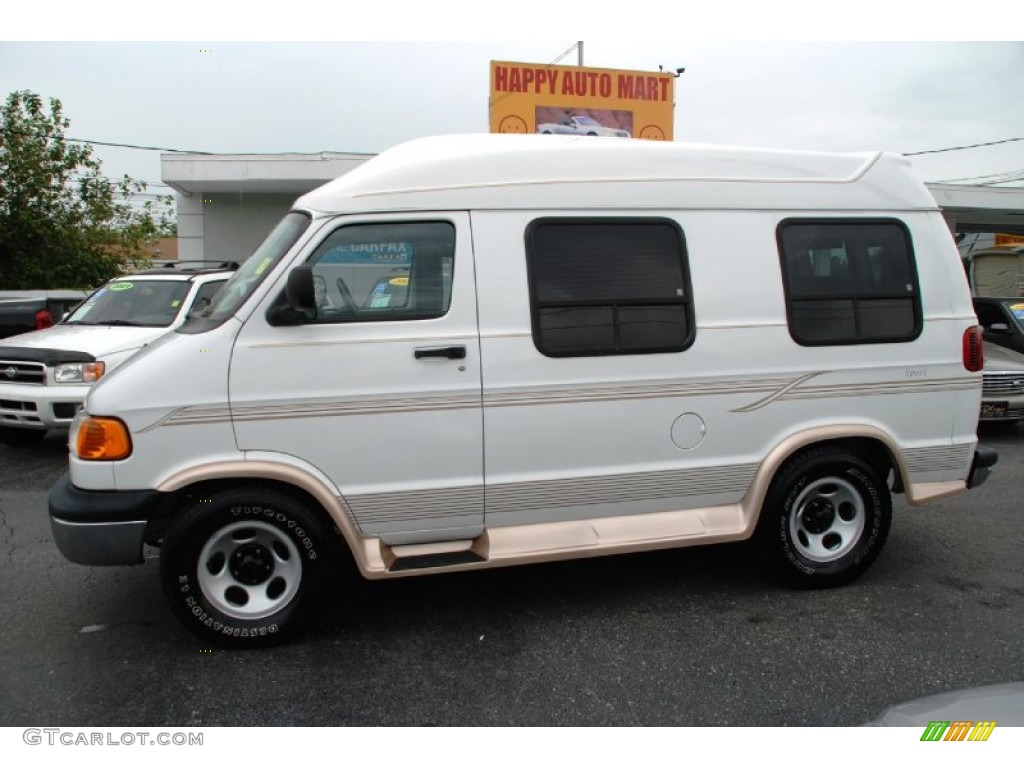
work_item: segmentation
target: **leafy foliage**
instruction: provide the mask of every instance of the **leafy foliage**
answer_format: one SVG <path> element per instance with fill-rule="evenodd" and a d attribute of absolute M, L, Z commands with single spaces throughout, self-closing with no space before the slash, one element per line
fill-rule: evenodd
<path fill-rule="evenodd" d="M 63 134 L 70 124 L 58 99 L 50 99 L 48 112 L 39 96 L 28 91 L 16 91 L 8 95 L 0 114 L 0 289 L 91 288 L 145 260 L 145 246 L 157 238 L 173 234 L 170 196 L 148 200 L 142 205 L 133 205 L 133 197 L 145 190 L 145 184 L 125 176 L 118 182 L 102 176 L 100 161 L 93 157 L 91 146 L 68 143 Z"/>

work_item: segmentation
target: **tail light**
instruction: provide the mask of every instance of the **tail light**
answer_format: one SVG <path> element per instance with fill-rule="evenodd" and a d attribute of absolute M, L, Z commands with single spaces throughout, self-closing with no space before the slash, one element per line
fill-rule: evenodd
<path fill-rule="evenodd" d="M 34 318 L 35 324 L 35 329 L 39 330 L 52 327 L 53 323 L 52 315 L 48 309 L 42 309 L 35 312 Z"/>
<path fill-rule="evenodd" d="M 977 372 L 983 370 L 984 360 L 982 330 L 981 326 L 973 326 L 966 329 L 963 334 L 962 341 L 963 364 L 966 370 L 972 372 Z"/>

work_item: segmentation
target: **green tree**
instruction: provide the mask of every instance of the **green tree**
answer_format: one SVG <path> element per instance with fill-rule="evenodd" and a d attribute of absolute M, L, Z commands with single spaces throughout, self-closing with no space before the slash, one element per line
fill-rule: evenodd
<path fill-rule="evenodd" d="M 145 184 L 125 176 L 118 182 L 102 176 L 100 161 L 93 157 L 91 146 L 69 143 L 63 136 L 70 123 L 64 116 L 60 100 L 50 98 L 48 112 L 39 96 L 28 91 L 16 91 L 8 95 L 0 115 L 0 289 L 91 288 L 145 260 L 145 244 L 173 231 L 170 196 L 151 199 L 140 205 L 134 195 L 145 190 Z"/>

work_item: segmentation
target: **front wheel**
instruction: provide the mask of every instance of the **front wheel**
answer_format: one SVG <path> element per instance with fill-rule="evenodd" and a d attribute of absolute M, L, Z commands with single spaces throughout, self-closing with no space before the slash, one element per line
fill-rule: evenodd
<path fill-rule="evenodd" d="M 862 574 L 878 556 L 887 537 L 891 522 L 891 498 L 887 487 L 874 468 L 859 456 L 837 447 L 813 448 L 799 454 L 782 467 L 768 491 L 754 537 L 754 543 L 763 563 L 786 583 L 803 588 L 833 587 L 848 583 Z"/>
<path fill-rule="evenodd" d="M 215 492 L 205 498 L 195 498 L 172 522 L 165 537 L 161 554 L 161 581 L 171 609 L 186 627 L 204 639 L 224 647 L 256 647 L 282 643 L 301 630 L 316 611 L 339 538 L 306 505 L 290 495 L 272 489 L 254 488 Z"/>

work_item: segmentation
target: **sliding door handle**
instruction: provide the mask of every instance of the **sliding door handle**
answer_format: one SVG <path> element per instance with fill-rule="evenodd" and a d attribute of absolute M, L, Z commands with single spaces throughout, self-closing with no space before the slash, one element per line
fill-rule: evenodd
<path fill-rule="evenodd" d="M 442 347 L 418 348 L 414 350 L 414 355 L 416 359 L 431 358 L 464 359 L 466 356 L 466 346 L 447 346 Z"/>

